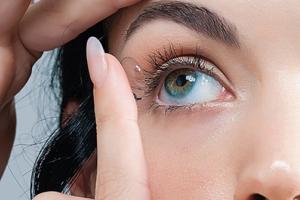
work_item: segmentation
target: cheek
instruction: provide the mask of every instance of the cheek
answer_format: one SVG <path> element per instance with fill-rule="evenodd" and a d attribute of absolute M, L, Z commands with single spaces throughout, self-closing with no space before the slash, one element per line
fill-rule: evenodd
<path fill-rule="evenodd" d="M 140 124 L 147 163 L 151 188 L 153 195 L 153 199 L 174 199 L 231 199 L 234 192 L 235 181 L 239 157 L 235 151 L 236 159 L 231 156 L 233 152 L 230 135 L 236 135 L 231 133 L 237 131 L 225 121 L 221 124 L 195 117 L 193 118 L 189 117 L 185 119 L 181 117 L 159 117 L 150 115 L 140 116 Z M 224 137 L 227 133 L 228 137 Z"/>

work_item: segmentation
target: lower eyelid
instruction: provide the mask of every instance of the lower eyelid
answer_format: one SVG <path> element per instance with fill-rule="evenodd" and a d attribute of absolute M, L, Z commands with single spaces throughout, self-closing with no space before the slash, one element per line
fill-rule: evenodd
<path fill-rule="evenodd" d="M 230 106 L 233 99 L 234 99 L 230 92 L 229 92 L 223 87 L 222 86 L 222 90 L 219 96 L 215 100 L 208 102 L 191 104 L 189 105 L 169 105 L 163 102 L 159 99 L 159 94 L 161 90 L 161 89 L 156 90 L 152 97 L 152 94 L 151 96 L 150 105 L 148 110 L 153 111 L 159 111 L 162 109 L 164 110 L 165 114 L 170 112 L 181 111 L 187 111 L 185 110 L 192 111 L 205 111 L 203 112 L 210 111 L 214 111 L 219 109 L 214 107 L 225 107 L 223 106 L 228 107 L 229 104 Z M 160 83 L 160 86 L 157 88 L 162 88 L 164 84 L 165 83 Z"/>
<path fill-rule="evenodd" d="M 218 98 L 214 101 L 197 104 L 188 105 L 180 106 L 165 105 L 161 102 L 160 101 L 158 97 L 159 90 L 156 90 L 156 92 L 142 100 L 144 105 L 143 104 L 144 109 L 140 110 L 143 113 L 163 113 L 167 115 L 174 113 L 180 112 L 180 115 L 188 114 L 188 115 L 194 112 L 205 113 L 209 112 L 210 113 L 216 113 L 221 112 L 232 107 L 233 105 L 234 96 L 230 93 L 223 87 L 222 86 L 222 91 Z M 141 108 L 141 106 L 138 107 Z"/>
<path fill-rule="evenodd" d="M 223 102 L 217 101 L 211 101 L 213 102 L 208 102 L 201 104 L 197 104 L 182 106 L 164 106 L 160 105 L 157 103 L 154 104 L 149 107 L 149 112 L 156 113 L 158 114 L 163 112 L 166 115 L 172 115 L 172 113 L 176 114 L 180 111 L 180 115 L 185 115 L 185 114 L 189 116 L 193 113 L 198 114 L 203 113 L 201 114 L 207 115 L 208 113 L 215 114 L 222 112 L 233 107 L 233 105 L 232 101 L 227 101 Z"/>

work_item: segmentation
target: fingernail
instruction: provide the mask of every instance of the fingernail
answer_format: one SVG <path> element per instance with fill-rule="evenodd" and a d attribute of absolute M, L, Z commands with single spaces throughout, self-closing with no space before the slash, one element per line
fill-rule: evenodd
<path fill-rule="evenodd" d="M 87 57 L 90 74 L 90 76 L 94 84 L 98 85 L 102 83 L 104 78 L 104 75 L 106 75 L 107 68 L 107 64 L 105 56 L 105 52 L 103 47 L 101 43 L 98 39 L 94 37 L 90 37 L 88 40 L 87 45 Z"/>

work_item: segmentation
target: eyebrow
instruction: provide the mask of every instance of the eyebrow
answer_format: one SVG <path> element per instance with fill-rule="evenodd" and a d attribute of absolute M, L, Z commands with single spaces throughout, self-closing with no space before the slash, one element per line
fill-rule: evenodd
<path fill-rule="evenodd" d="M 148 22 L 160 19 L 164 19 L 176 22 L 176 23 L 181 24 L 197 32 L 198 33 L 203 34 L 214 40 L 219 40 L 228 45 L 233 46 L 239 48 L 240 45 L 237 33 L 236 27 L 217 14 L 202 6 L 200 7 L 195 5 L 191 3 L 182 2 L 178 1 L 162 1 L 153 3 L 142 11 L 142 13 L 132 22 L 127 31 L 125 37 L 125 42 L 140 28 Z"/>

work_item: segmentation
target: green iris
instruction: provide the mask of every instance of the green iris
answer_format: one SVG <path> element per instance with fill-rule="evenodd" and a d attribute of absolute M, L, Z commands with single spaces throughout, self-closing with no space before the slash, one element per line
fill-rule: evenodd
<path fill-rule="evenodd" d="M 196 71 L 191 69 L 179 69 L 181 70 L 177 70 L 169 74 L 165 80 L 165 88 L 167 92 L 170 96 L 178 98 L 182 98 L 189 94 L 189 93 L 193 88 L 197 80 L 198 76 Z"/>

